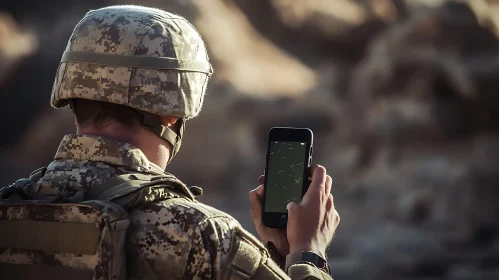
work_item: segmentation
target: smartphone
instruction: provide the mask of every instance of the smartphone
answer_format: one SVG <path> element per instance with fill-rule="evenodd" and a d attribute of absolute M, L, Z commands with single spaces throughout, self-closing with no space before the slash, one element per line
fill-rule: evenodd
<path fill-rule="evenodd" d="M 291 202 L 295 202 L 299 203 L 306 192 L 310 183 L 309 178 L 313 147 L 313 134 L 311 130 L 307 128 L 274 127 L 269 130 L 265 174 L 265 179 L 264 186 L 265 190 L 262 207 L 263 207 L 262 221 L 265 226 L 273 228 L 285 228 L 287 224 L 288 213 L 287 212 L 287 205 Z"/>

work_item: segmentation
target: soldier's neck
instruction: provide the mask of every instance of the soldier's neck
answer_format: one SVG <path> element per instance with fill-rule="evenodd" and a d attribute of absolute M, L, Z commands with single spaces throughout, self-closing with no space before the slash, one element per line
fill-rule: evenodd
<path fill-rule="evenodd" d="M 157 136 L 151 131 L 142 127 L 132 130 L 124 129 L 120 127 L 107 127 L 104 129 L 89 127 L 77 127 L 77 135 L 95 135 L 113 139 L 117 141 L 124 142 L 131 144 L 138 148 L 142 151 L 149 161 L 157 165 L 163 170 L 166 168 L 172 147 L 168 142 Z"/>

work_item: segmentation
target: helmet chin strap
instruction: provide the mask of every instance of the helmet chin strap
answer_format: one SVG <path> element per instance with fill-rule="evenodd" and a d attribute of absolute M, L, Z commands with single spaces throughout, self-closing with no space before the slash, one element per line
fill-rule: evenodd
<path fill-rule="evenodd" d="M 160 116 L 147 112 L 136 110 L 136 112 L 142 116 L 142 124 L 151 130 L 151 131 L 171 144 L 172 148 L 171 154 L 169 159 L 167 163 L 170 163 L 173 158 L 178 152 L 180 148 L 181 144 L 181 140 L 185 129 L 185 119 L 181 118 L 178 120 L 179 124 L 179 133 L 164 125 L 162 121 Z M 69 100 L 69 104 L 74 113 L 77 102 L 73 99 Z"/>
<path fill-rule="evenodd" d="M 183 134 L 185 127 L 185 120 L 182 118 L 178 120 L 179 124 L 179 134 L 170 128 L 164 125 L 162 121 L 160 116 L 147 112 L 138 112 L 143 116 L 142 123 L 144 126 L 148 127 L 151 131 L 171 144 L 173 149 L 172 149 L 170 157 L 168 161 L 169 164 L 173 158 L 178 152 L 180 148 Z"/>

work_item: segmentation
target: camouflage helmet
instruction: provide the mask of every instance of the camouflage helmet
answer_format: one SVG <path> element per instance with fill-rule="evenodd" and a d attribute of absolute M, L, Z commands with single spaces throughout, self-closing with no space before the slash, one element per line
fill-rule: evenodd
<path fill-rule="evenodd" d="M 175 154 L 179 148 L 185 119 L 197 116 L 201 109 L 208 80 L 213 71 L 209 63 L 205 45 L 199 34 L 187 20 L 180 16 L 157 9 L 125 5 L 108 7 L 88 12 L 76 26 L 69 40 L 56 75 L 51 96 L 51 106 L 58 108 L 71 104 L 73 99 L 86 99 L 113 103 L 133 108 L 142 114 L 144 124 L 173 145 Z M 160 116 L 171 116 L 180 118 L 181 124 L 180 134 L 161 124 Z"/>

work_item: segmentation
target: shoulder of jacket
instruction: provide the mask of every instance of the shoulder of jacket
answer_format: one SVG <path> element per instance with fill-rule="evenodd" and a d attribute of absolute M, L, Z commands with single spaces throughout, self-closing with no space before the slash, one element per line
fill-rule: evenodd
<path fill-rule="evenodd" d="M 128 213 L 131 224 L 127 239 L 127 251 L 134 252 L 136 260 L 131 262 L 141 263 L 140 259 L 145 259 L 154 266 L 162 269 L 158 274 L 167 278 L 174 276 L 180 279 L 185 274 L 203 271 L 208 275 L 218 270 L 217 260 L 224 263 L 235 232 L 235 228 L 241 226 L 234 218 L 220 211 L 196 201 L 192 201 L 181 198 L 175 198 L 164 201 L 154 202 L 133 209 Z"/>
<path fill-rule="evenodd" d="M 215 208 L 195 200 L 187 200 L 180 197 L 166 200 L 149 203 L 140 207 L 133 209 L 130 213 L 132 220 L 156 218 L 159 220 L 168 220 L 171 222 L 182 223 L 186 223 L 192 226 L 199 226 L 206 222 L 211 221 L 218 223 L 223 223 L 232 224 L 237 227 L 239 224 L 235 218 L 224 212 Z"/>

